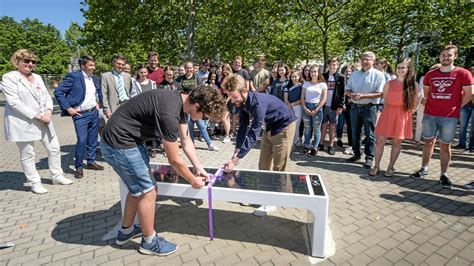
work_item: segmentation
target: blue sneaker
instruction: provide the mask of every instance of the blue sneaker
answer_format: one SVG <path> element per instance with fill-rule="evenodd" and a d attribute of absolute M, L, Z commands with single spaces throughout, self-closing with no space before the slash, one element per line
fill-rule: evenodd
<path fill-rule="evenodd" d="M 156 235 L 153 239 L 151 243 L 146 243 L 143 238 L 139 249 L 139 252 L 143 254 L 149 255 L 166 256 L 171 254 L 175 252 L 178 248 L 176 244 L 167 241 L 163 238 Z"/>
<path fill-rule="evenodd" d="M 142 230 L 140 226 L 138 225 L 134 225 L 134 227 L 133 231 L 129 234 L 124 234 L 120 229 L 116 238 L 116 244 L 120 246 L 125 244 L 129 242 L 131 239 L 142 235 Z"/>

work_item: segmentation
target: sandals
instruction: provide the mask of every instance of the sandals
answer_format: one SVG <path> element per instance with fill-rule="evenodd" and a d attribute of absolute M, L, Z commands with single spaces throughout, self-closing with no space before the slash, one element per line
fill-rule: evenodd
<path fill-rule="evenodd" d="M 387 177 L 392 177 L 394 174 L 394 170 L 393 168 L 389 168 L 385 171 L 384 176 Z"/>
<path fill-rule="evenodd" d="M 374 167 L 370 170 L 369 174 L 370 176 L 374 176 L 378 175 L 380 171 L 379 167 Z"/>

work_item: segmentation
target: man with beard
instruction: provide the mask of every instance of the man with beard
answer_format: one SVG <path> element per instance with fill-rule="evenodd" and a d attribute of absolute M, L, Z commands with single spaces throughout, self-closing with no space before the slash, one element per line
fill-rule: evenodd
<path fill-rule="evenodd" d="M 156 84 L 160 84 L 163 81 L 164 77 L 164 73 L 163 69 L 159 67 L 159 55 L 158 53 L 153 51 L 149 53 L 148 60 L 148 79 L 154 80 Z"/>
<path fill-rule="evenodd" d="M 289 161 L 296 127 L 295 123 L 296 117 L 293 111 L 285 103 L 274 96 L 269 94 L 249 92 L 247 88 L 247 82 L 239 74 L 232 74 L 227 78 L 226 82 L 222 85 L 230 100 L 239 108 L 240 116 L 240 125 L 236 140 L 236 146 L 233 156 L 224 166 L 225 171 L 230 171 L 238 164 L 239 160 L 245 156 L 255 144 L 264 123 L 265 127 L 261 142 L 261 150 L 259 160 L 259 170 L 285 171 Z M 275 206 L 262 205 L 253 212 L 258 216 L 263 216 L 275 210 Z M 250 125 L 250 117 L 252 117 L 252 121 Z M 273 163 L 273 169 L 270 168 Z M 275 184 L 278 186 L 282 184 Z"/>
<path fill-rule="evenodd" d="M 429 162 L 434 150 L 436 139 L 437 136 L 440 141 L 440 164 L 441 168 L 440 179 L 440 185 L 445 188 L 452 188 L 452 183 L 447 174 L 449 164 L 451 156 L 451 148 L 460 114 L 461 107 L 470 102 L 473 88 L 474 81 L 470 72 L 463 68 L 454 66 L 454 60 L 458 58 L 458 48 L 454 45 L 450 44 L 445 46 L 440 53 L 439 59 L 441 64 L 440 68 L 432 70 L 426 74 L 423 81 L 424 88 L 424 93 L 426 100 L 424 113 L 422 134 L 425 141 L 424 143 L 421 169 L 414 173 L 411 177 L 421 178 L 428 175 L 428 168 Z"/>

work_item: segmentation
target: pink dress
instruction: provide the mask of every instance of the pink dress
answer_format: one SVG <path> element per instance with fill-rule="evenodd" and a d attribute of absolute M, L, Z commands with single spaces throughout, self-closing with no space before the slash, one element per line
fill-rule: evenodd
<path fill-rule="evenodd" d="M 376 136 L 381 136 L 386 138 L 413 139 L 412 124 L 412 112 L 403 110 L 403 83 L 397 80 L 389 81 L 388 93 L 386 99 L 384 99 L 384 108 L 377 123 L 375 130 Z"/>

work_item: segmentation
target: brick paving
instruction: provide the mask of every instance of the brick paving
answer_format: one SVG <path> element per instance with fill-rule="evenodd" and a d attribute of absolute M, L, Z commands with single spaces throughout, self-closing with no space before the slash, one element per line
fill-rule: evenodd
<path fill-rule="evenodd" d="M 85 171 L 85 176 L 70 186 L 53 186 L 48 178 L 46 151 L 40 143 L 36 144 L 37 164 L 49 194 L 34 195 L 22 184 L 26 181 L 20 165 L 18 149 L 14 143 L 4 141 L 3 122 L 1 118 L 0 143 L 2 151 L 0 157 L 0 242 L 14 242 L 16 247 L 0 250 L 0 265 L 41 264 L 64 265 L 154 265 L 158 264 L 175 265 L 309 265 L 311 262 L 301 228 L 306 221 L 306 209 L 281 208 L 267 217 L 252 216 L 253 207 L 224 202 L 215 202 L 215 241 L 209 241 L 207 227 L 207 201 L 200 207 L 190 200 L 159 198 L 162 205 L 157 212 L 156 223 L 157 232 L 180 246 L 176 253 L 165 258 L 141 255 L 137 252 L 138 240 L 121 248 L 114 245 L 112 240 L 102 241 L 102 237 L 117 224 L 120 218 L 120 209 L 117 177 L 106 163 L 98 161 L 107 167 L 103 172 Z M 326 265 L 384 265 L 429 264 L 473 265 L 474 260 L 474 191 L 462 190 L 462 185 L 474 180 L 474 155 L 454 151 L 449 173 L 455 185 L 450 192 L 438 186 L 439 156 L 436 151 L 430 166 L 430 175 L 424 179 L 413 179 L 408 176 L 420 167 L 422 151 L 414 149 L 406 143 L 396 165 L 396 174 L 393 178 L 367 176 L 368 171 L 359 164 L 349 164 L 344 161 L 348 156 L 339 151 L 333 156 L 322 153 L 315 158 L 294 153 L 288 171 L 319 173 L 323 178 L 330 197 L 330 227 L 335 243 L 336 253 L 319 264 Z M 71 118 L 61 118 L 56 111 L 53 119 L 62 147 L 62 165 L 67 177 L 72 178 L 75 135 Z M 216 142 L 221 151 L 209 152 L 203 142 L 196 141 L 199 157 L 206 166 L 217 166 L 230 157 L 233 145 Z M 258 149 L 255 149 L 238 165 L 243 168 L 257 169 Z M 383 170 L 388 164 L 389 149 L 387 145 L 382 164 Z M 3 118 L 5 99 L 0 95 L 0 114 Z M 154 161 L 166 163 L 166 158 L 160 154 Z"/>

